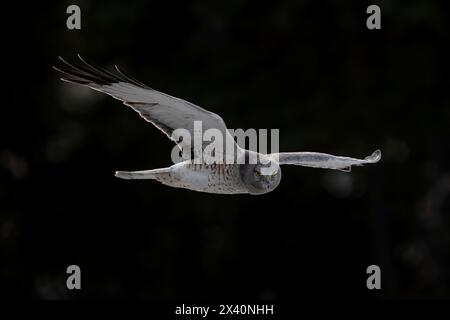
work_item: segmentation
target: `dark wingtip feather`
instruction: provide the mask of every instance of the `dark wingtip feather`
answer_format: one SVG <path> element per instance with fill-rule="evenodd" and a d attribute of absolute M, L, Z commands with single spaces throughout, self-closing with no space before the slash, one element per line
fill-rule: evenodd
<path fill-rule="evenodd" d="M 117 72 L 124 80 L 124 81 L 129 82 L 138 86 L 144 88 L 152 90 L 150 87 L 139 81 L 133 77 L 132 77 L 123 71 L 116 65 L 115 64 L 115 68 Z"/>
<path fill-rule="evenodd" d="M 121 82 L 127 82 L 143 88 L 150 89 L 148 86 L 128 75 L 119 69 L 117 65 L 115 65 L 116 74 L 114 74 L 101 68 L 89 63 L 77 52 L 77 56 L 82 65 L 70 63 L 60 56 L 57 56 L 62 63 L 61 67 L 53 66 L 54 69 L 68 76 L 64 78 L 66 81 L 81 84 L 89 84 L 106 85 Z"/>

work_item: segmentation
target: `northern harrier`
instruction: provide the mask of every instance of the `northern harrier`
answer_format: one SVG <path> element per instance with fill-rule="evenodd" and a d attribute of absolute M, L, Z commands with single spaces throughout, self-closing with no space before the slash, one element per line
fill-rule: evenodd
<path fill-rule="evenodd" d="M 116 171 L 115 176 L 124 179 L 153 179 L 172 187 L 184 188 L 202 192 L 228 194 L 248 193 L 253 194 L 262 194 L 272 191 L 279 185 L 281 178 L 281 172 L 280 165 L 287 164 L 310 167 L 350 171 L 352 166 L 360 166 L 366 164 L 379 162 L 382 153 L 378 149 L 367 157 L 363 159 L 329 155 L 324 153 L 306 152 L 279 153 L 266 155 L 243 149 L 235 143 L 234 147 L 236 151 L 235 163 L 203 163 L 197 164 L 191 159 L 177 163 L 167 168 L 131 172 L 125 171 Z M 162 131 L 184 151 L 187 147 L 195 156 L 206 148 L 202 143 L 197 151 L 194 147 L 194 143 L 176 138 L 172 135 L 176 129 L 185 129 L 194 136 L 194 121 L 201 121 L 204 129 L 217 129 L 227 138 L 231 135 L 224 122 L 220 116 L 184 100 L 154 90 L 126 74 L 116 66 L 116 73 L 111 73 L 90 64 L 78 56 L 81 64 L 77 65 L 71 64 L 60 58 L 63 63 L 62 67 L 53 67 L 64 74 L 62 80 L 72 83 L 82 85 L 109 95 L 135 110 L 142 117 Z M 246 159 L 255 154 L 259 160 L 255 163 L 249 163 L 240 160 Z"/>

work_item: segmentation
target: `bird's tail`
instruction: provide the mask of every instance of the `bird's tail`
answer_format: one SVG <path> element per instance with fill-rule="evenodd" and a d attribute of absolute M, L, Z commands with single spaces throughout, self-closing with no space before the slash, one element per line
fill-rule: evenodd
<path fill-rule="evenodd" d="M 161 169 L 157 169 L 138 171 L 116 171 L 115 174 L 116 177 L 123 179 L 131 180 L 132 179 L 154 179 L 160 181 L 162 179 L 170 177 L 170 168 L 159 168 Z"/>

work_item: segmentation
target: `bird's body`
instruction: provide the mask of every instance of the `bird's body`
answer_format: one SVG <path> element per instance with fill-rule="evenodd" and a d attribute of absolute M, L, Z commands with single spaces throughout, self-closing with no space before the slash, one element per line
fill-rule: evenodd
<path fill-rule="evenodd" d="M 153 179 L 158 181 L 165 185 L 178 188 L 183 188 L 195 191 L 222 194 L 241 194 L 245 193 L 256 194 L 268 193 L 277 187 L 281 179 L 281 170 L 277 164 L 273 162 L 274 167 L 276 167 L 275 175 L 268 176 L 269 183 L 262 188 L 254 188 L 245 177 L 253 174 L 253 167 L 243 164 L 218 164 L 214 163 L 210 164 L 202 163 L 197 164 L 192 161 L 184 161 L 167 168 L 133 172 L 121 171 L 116 172 L 116 176 L 123 179 Z"/>
<path fill-rule="evenodd" d="M 239 175 L 240 169 L 240 165 L 236 164 L 207 164 L 203 163 L 199 164 L 192 163 L 192 161 L 186 161 L 172 166 L 176 183 L 170 186 L 185 188 L 196 191 L 204 192 L 228 194 L 248 193 L 247 189 L 241 180 Z"/>
<path fill-rule="evenodd" d="M 289 164 L 310 167 L 350 171 L 351 167 L 378 162 L 381 157 L 381 153 L 378 149 L 371 156 L 361 159 L 329 155 L 324 153 L 310 152 L 298 152 L 267 154 L 267 155 L 244 149 L 237 145 L 221 117 L 211 112 L 189 102 L 157 91 L 129 76 L 117 68 L 114 74 L 89 64 L 79 56 L 82 65 L 73 65 L 60 58 L 65 66 L 54 68 L 65 75 L 62 80 L 72 83 L 82 85 L 109 95 L 119 100 L 140 114 L 139 115 L 162 131 L 184 151 L 193 157 L 177 163 L 167 168 L 139 171 L 117 171 L 116 176 L 123 179 L 153 179 L 171 187 L 188 189 L 201 192 L 225 194 L 264 194 L 274 190 L 279 185 L 281 178 L 281 170 L 280 165 Z M 218 152 L 218 158 L 211 162 L 209 157 L 203 158 L 208 146 L 204 141 L 196 143 L 195 138 L 199 130 L 196 125 L 199 121 L 202 125 L 201 135 L 209 130 L 215 130 L 227 141 L 232 141 L 233 149 L 237 153 L 231 152 L 234 162 L 228 162 L 230 155 L 229 148 Z M 189 134 L 187 139 L 183 138 L 178 134 L 181 128 Z M 256 161 L 249 161 L 250 157 Z"/>
<path fill-rule="evenodd" d="M 191 161 L 185 161 L 169 167 L 166 173 L 157 175 L 155 179 L 166 185 L 173 187 L 189 189 L 194 191 L 214 193 L 231 194 L 244 193 L 248 193 L 248 190 L 242 182 L 239 175 L 239 165 L 235 164 L 196 164 Z M 119 172 L 116 176 L 121 177 Z"/>

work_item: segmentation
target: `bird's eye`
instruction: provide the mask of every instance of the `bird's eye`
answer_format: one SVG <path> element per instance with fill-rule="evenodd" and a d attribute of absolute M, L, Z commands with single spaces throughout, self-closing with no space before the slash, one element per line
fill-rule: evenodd
<path fill-rule="evenodd" d="M 262 174 L 258 171 L 255 171 L 256 176 L 260 176 Z"/>

